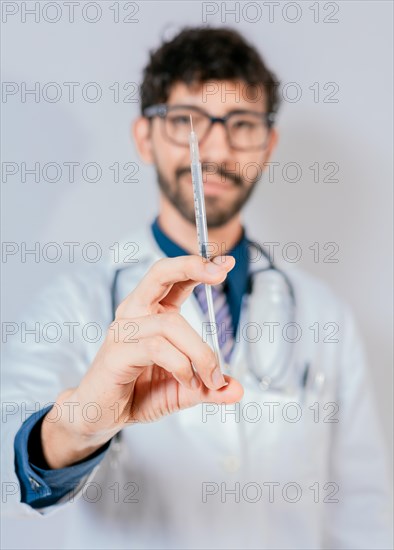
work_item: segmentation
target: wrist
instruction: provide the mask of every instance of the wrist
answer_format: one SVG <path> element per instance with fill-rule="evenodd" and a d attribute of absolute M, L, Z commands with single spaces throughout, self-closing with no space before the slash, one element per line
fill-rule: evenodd
<path fill-rule="evenodd" d="M 77 404 L 78 402 L 74 395 L 73 390 L 68 390 L 61 394 L 51 410 L 44 416 L 41 428 L 41 442 L 43 455 L 47 463 L 51 469 L 57 469 L 69 466 L 87 458 L 112 438 L 115 432 L 104 431 L 97 432 L 91 422 L 86 422 L 81 414 L 78 414 L 77 405 L 70 409 L 69 404 Z M 72 409 L 74 414 L 69 414 Z"/>

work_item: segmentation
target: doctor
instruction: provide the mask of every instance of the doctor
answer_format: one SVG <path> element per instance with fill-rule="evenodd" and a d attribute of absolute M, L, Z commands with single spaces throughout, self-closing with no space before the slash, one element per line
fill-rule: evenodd
<path fill-rule="evenodd" d="M 84 269 L 52 286 L 36 301 L 27 324 L 83 327 L 93 322 L 105 330 L 98 341 L 69 332 L 54 343 L 43 337 L 25 342 L 11 341 L 9 357 L 5 367 L 3 501 L 7 510 L 14 515 L 43 518 L 54 513 L 63 514 L 69 526 L 65 540 L 59 541 L 59 548 L 389 548 L 388 489 L 384 452 L 359 338 L 351 313 L 323 283 L 295 269 L 278 269 L 246 235 L 240 215 L 279 139 L 273 120 L 279 104 L 274 76 L 254 48 L 232 29 L 187 29 L 152 53 L 141 85 L 141 113 L 132 130 L 141 159 L 155 166 L 160 192 L 159 215 L 152 225 L 125 240 L 137 249 L 132 263 L 108 263 L 104 268 Z M 197 250 L 188 143 L 190 112 L 199 138 L 210 243 L 217 254 L 213 262 L 202 262 Z M 206 338 L 206 306 L 200 283 L 213 285 L 220 344 L 227 364 L 222 373 Z"/>

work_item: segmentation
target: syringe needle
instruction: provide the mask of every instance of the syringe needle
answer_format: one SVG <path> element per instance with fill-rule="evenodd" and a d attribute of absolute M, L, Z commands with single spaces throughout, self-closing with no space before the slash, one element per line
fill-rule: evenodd
<path fill-rule="evenodd" d="M 191 131 L 194 132 L 193 127 L 192 116 L 193 115 L 189 114 L 190 117 Z"/>

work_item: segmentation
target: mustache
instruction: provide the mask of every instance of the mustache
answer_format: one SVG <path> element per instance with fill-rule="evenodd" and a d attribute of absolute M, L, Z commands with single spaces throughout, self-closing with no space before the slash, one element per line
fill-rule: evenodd
<path fill-rule="evenodd" d="M 231 181 L 234 185 L 239 187 L 243 185 L 243 181 L 241 177 L 237 174 L 233 172 L 229 172 L 222 168 L 223 167 L 214 163 L 201 163 L 203 179 L 205 183 L 207 174 L 220 176 L 222 180 L 227 181 L 225 182 Z M 175 170 L 175 176 L 178 181 L 183 175 L 187 174 L 191 175 L 191 170 L 190 166 L 188 167 L 181 167 Z"/>

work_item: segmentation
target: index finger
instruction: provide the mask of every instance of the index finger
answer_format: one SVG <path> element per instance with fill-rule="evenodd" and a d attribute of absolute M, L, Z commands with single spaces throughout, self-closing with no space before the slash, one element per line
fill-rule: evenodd
<path fill-rule="evenodd" d="M 150 314 L 153 307 L 166 297 L 176 283 L 183 282 L 176 297 L 177 305 L 188 296 L 195 285 L 200 283 L 217 284 L 223 281 L 227 273 L 234 267 L 235 261 L 232 256 L 220 256 L 208 261 L 197 255 L 191 255 L 172 258 L 159 259 L 150 269 L 133 291 L 127 296 L 117 309 L 116 317 L 131 317 Z"/>

